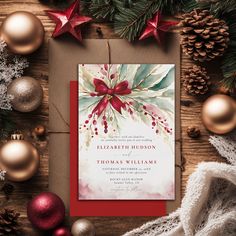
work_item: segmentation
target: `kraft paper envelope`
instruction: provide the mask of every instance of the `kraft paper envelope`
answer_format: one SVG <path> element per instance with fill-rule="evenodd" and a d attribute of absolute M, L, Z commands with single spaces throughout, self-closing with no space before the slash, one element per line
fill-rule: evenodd
<path fill-rule="evenodd" d="M 68 209 L 70 198 L 70 116 L 70 81 L 74 81 L 78 79 L 78 64 L 92 64 L 117 63 L 124 64 L 167 63 L 176 65 L 176 155 L 176 200 L 172 201 L 167 201 L 167 213 L 171 212 L 180 206 L 181 195 L 180 191 L 181 179 L 181 173 L 180 166 L 181 166 L 180 121 L 180 48 L 177 34 L 172 33 L 170 37 L 171 42 L 165 43 L 171 46 L 164 50 L 158 46 L 154 40 L 149 40 L 131 44 L 125 40 L 119 39 L 91 39 L 85 40 L 80 44 L 70 37 L 64 37 L 56 40 L 50 38 L 49 45 L 49 128 L 50 132 L 49 151 L 49 167 L 50 171 L 49 180 L 49 189 L 61 196 Z"/>

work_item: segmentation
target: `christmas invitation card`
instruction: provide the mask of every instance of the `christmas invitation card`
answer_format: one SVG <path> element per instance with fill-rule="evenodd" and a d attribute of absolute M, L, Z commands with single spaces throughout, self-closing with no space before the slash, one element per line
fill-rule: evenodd
<path fill-rule="evenodd" d="M 78 95 L 79 99 L 78 106 L 78 180 L 78 200 L 175 200 L 175 108 L 175 64 L 78 64 Z"/>
<path fill-rule="evenodd" d="M 180 148 L 180 86 L 179 82 L 180 74 L 180 54 L 177 34 L 171 35 L 173 42 L 167 52 L 158 47 L 152 42 L 145 42 L 132 45 L 126 40 L 115 39 L 85 40 L 83 47 L 65 39 L 64 41 L 50 40 L 49 54 L 50 68 L 50 86 L 56 88 L 50 91 L 49 111 L 50 115 L 49 123 L 51 132 L 50 137 L 50 160 L 51 164 L 50 189 L 58 194 L 70 208 L 70 215 L 75 216 L 163 216 L 178 208 L 180 204 L 181 161 Z M 57 160 L 60 155 L 62 161 Z"/>

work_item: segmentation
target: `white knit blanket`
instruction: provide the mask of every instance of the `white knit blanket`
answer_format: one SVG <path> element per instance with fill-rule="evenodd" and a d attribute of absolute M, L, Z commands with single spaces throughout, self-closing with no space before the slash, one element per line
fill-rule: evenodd
<path fill-rule="evenodd" d="M 181 208 L 168 216 L 160 218 L 151 222 L 147 223 L 139 228 L 127 233 L 123 236 L 198 236 L 236 236 L 236 166 L 222 163 L 208 162 L 204 162 L 199 164 L 195 172 L 190 177 L 187 184 L 185 196 L 182 201 Z"/>

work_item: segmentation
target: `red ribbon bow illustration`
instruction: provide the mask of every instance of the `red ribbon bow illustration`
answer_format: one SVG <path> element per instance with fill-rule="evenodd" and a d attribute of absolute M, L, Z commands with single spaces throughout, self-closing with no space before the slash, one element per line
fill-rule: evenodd
<path fill-rule="evenodd" d="M 99 117 L 106 108 L 109 102 L 115 110 L 121 113 L 121 108 L 125 109 L 125 103 L 121 101 L 119 97 L 115 96 L 118 95 L 126 95 L 131 93 L 131 89 L 128 88 L 128 81 L 123 81 L 114 86 L 114 88 L 109 88 L 105 83 L 105 82 L 99 79 L 94 79 L 95 93 L 91 93 L 91 96 L 104 96 L 93 110 L 92 113 L 97 113 L 98 117 Z"/>

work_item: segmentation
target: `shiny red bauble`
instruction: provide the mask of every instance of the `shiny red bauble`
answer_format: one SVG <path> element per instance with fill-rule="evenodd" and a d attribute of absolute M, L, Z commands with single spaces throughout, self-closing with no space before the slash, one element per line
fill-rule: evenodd
<path fill-rule="evenodd" d="M 32 225 L 39 229 L 44 230 L 48 230 L 56 228 L 64 219 L 65 215 L 65 207 L 63 201 L 56 194 L 48 192 L 45 192 L 38 195 L 31 200 L 28 204 L 27 208 L 27 212 L 28 218 Z"/>
<path fill-rule="evenodd" d="M 53 231 L 53 236 L 72 236 L 72 233 L 71 235 L 70 230 L 65 227 L 59 227 L 61 228 L 57 228 L 57 229 Z"/>

